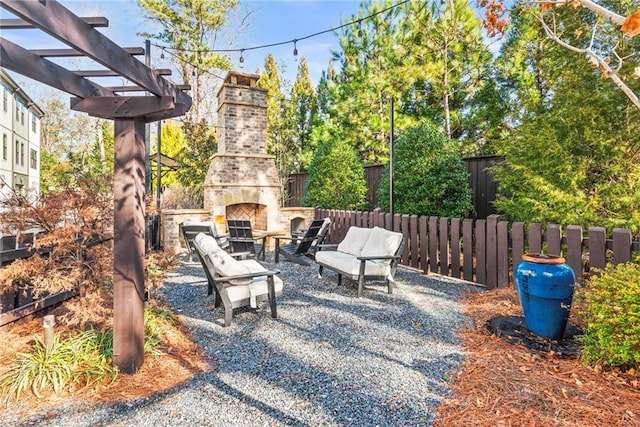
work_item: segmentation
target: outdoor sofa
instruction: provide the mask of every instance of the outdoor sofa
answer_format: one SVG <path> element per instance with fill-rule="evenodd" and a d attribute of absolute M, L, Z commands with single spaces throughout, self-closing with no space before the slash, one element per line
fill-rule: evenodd
<path fill-rule="evenodd" d="M 358 281 L 357 297 L 362 297 L 365 280 L 387 280 L 389 294 L 391 294 L 394 281 L 394 276 L 404 244 L 403 234 L 378 227 L 366 228 L 351 226 L 342 241 L 336 245 L 319 245 L 319 249 L 316 253 L 315 260 L 319 267 L 319 275 L 322 276 L 323 268 L 329 269 L 338 273 L 338 285 L 342 284 L 342 276 Z"/>

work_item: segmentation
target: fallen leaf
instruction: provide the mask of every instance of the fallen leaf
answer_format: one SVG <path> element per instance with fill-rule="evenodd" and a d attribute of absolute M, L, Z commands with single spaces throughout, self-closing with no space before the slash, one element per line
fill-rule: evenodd
<path fill-rule="evenodd" d="M 621 26 L 621 31 L 631 37 L 635 36 L 640 34 L 640 11 L 639 11 L 627 17 L 623 22 Z"/>
<path fill-rule="evenodd" d="M 640 78 L 640 65 L 636 67 L 635 66 L 634 72 L 631 77 L 634 79 L 636 79 Z"/>

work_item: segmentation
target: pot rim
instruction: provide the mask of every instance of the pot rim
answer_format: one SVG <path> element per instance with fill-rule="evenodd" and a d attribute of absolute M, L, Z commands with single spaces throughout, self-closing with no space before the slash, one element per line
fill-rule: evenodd
<path fill-rule="evenodd" d="M 522 255 L 522 261 L 524 261 L 541 264 L 552 264 L 550 265 L 562 264 L 566 262 L 565 258 L 561 256 L 557 255 L 544 254 L 540 253 L 527 253 Z"/>

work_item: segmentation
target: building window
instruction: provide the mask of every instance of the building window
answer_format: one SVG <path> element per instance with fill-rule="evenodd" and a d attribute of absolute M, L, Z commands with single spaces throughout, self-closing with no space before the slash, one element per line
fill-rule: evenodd
<path fill-rule="evenodd" d="M 16 141 L 15 146 L 15 163 L 18 164 L 19 164 L 19 160 L 20 144 L 18 141 Z"/>
<path fill-rule="evenodd" d="M 7 134 L 3 134 L 3 149 L 2 153 L 3 155 L 3 160 L 7 160 L 8 152 L 8 139 Z"/>
<path fill-rule="evenodd" d="M 16 122 L 19 120 L 20 108 L 18 102 L 16 102 L 16 111 L 15 109 L 16 114 L 15 118 Z"/>
<path fill-rule="evenodd" d="M 20 150 L 20 165 L 23 166 L 24 166 L 25 157 L 25 147 L 24 143 L 21 143 Z"/>
<path fill-rule="evenodd" d="M 3 112 L 5 112 L 5 114 L 8 110 L 8 93 L 5 88 L 4 90 L 3 88 Z"/>
<path fill-rule="evenodd" d="M 33 113 L 32 112 L 31 123 L 32 132 L 36 132 L 36 126 L 37 124 L 36 119 L 36 115 Z"/>
<path fill-rule="evenodd" d="M 36 169 L 37 167 L 37 152 L 35 149 L 31 149 L 30 152 L 30 165 L 32 169 Z"/>
<path fill-rule="evenodd" d="M 24 125 L 25 123 L 25 115 L 24 108 L 22 108 L 21 111 L 21 124 Z"/>

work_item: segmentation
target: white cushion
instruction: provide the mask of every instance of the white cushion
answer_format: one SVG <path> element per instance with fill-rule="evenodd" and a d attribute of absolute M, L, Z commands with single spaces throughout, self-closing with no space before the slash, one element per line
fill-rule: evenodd
<path fill-rule="evenodd" d="M 248 267 L 235 259 L 225 251 L 219 247 L 214 238 L 203 233 L 199 233 L 196 237 L 195 240 L 202 249 L 205 254 L 208 255 L 216 272 L 220 276 L 231 276 L 242 275 L 251 273 Z M 251 278 L 239 279 L 231 281 L 230 284 L 235 285 L 247 285 L 251 283 Z"/>
<path fill-rule="evenodd" d="M 369 236 L 371 229 L 352 226 L 349 229 L 344 239 L 340 243 L 337 248 L 337 251 L 347 253 L 356 256 L 360 256 L 362 250 Z"/>
<path fill-rule="evenodd" d="M 354 279 L 358 277 L 360 269 L 361 261 L 357 260 L 353 255 L 335 251 L 319 251 L 316 256 L 316 261 L 317 263 L 326 265 L 340 272 L 346 276 L 349 276 Z M 382 278 L 386 278 L 390 273 L 390 267 L 388 263 L 381 263 L 366 261 L 365 268 L 365 276 L 376 276 Z"/>
<path fill-rule="evenodd" d="M 371 232 L 361 252 L 361 256 L 365 257 L 374 256 L 394 256 L 402 241 L 403 235 L 400 233 L 391 231 L 378 227 L 374 227 Z"/>

